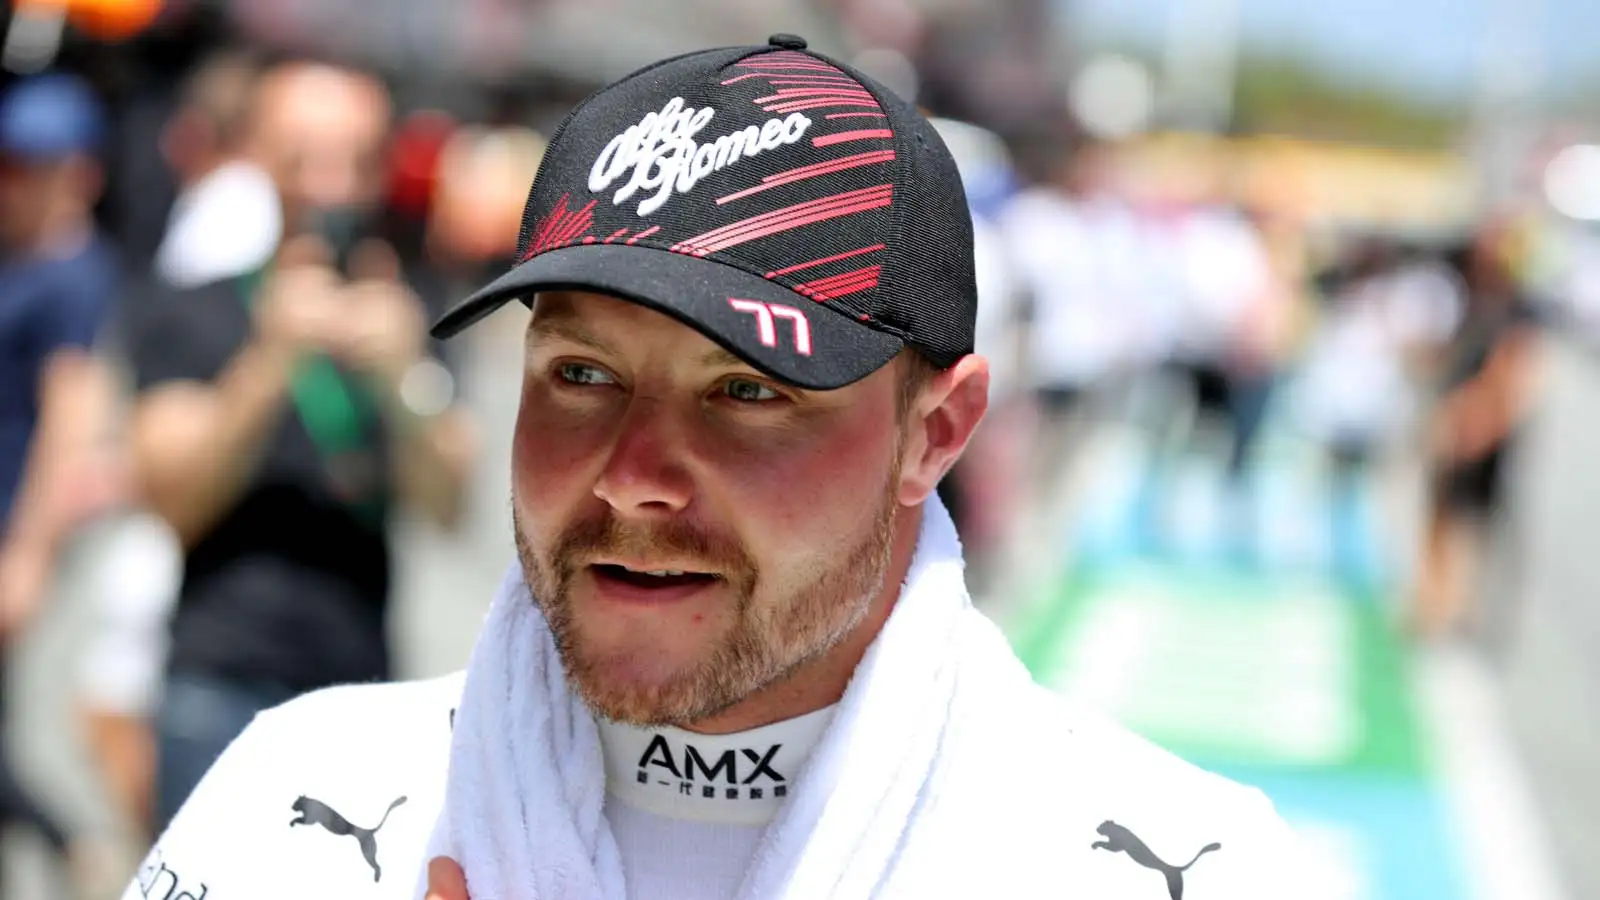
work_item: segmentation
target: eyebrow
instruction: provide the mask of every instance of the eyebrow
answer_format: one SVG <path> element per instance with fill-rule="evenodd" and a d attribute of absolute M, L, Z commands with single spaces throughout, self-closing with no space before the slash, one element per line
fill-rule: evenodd
<path fill-rule="evenodd" d="M 592 349 L 602 353 L 615 355 L 616 351 L 610 344 L 586 330 L 570 319 L 563 317 L 551 317 L 535 318 L 529 327 L 529 336 L 562 340 Z"/>
<path fill-rule="evenodd" d="M 717 346 L 703 354 L 696 360 L 701 367 L 746 367 L 753 368 L 749 363 L 724 348 Z"/>

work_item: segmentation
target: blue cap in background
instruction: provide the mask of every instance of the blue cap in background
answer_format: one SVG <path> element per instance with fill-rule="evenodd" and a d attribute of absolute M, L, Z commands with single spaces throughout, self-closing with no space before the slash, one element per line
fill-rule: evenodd
<path fill-rule="evenodd" d="M 105 127 L 104 114 L 100 101 L 86 82 L 74 76 L 62 74 L 48 74 L 32 77 L 15 83 L 0 96 L 0 154 L 33 161 L 47 161 L 81 153 L 95 153 L 100 149 Z"/>

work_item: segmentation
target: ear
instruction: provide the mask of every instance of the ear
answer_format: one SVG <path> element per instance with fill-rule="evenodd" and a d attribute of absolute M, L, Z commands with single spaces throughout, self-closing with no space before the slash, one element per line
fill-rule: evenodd
<path fill-rule="evenodd" d="M 913 403 L 905 425 L 906 433 L 902 450 L 902 466 L 897 498 L 903 506 L 915 506 L 925 501 L 934 491 L 938 483 L 960 457 L 987 410 L 990 377 L 988 360 L 975 354 L 969 354 L 931 379 Z"/>

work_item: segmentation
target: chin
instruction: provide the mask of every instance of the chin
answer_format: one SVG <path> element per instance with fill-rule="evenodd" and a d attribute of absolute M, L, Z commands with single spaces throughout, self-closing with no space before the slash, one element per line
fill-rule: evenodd
<path fill-rule="evenodd" d="M 608 720 L 638 726 L 685 725 L 704 715 L 699 708 L 685 703 L 681 692 L 673 690 L 672 685 L 646 681 L 627 681 L 614 678 L 598 679 L 575 679 L 574 686 L 587 707 L 597 716 Z"/>
<path fill-rule="evenodd" d="M 699 715 L 695 674 L 700 668 L 658 648 L 649 648 L 597 653 L 584 648 L 568 666 L 568 677 L 577 693 L 596 714 L 615 721 L 638 725 L 680 724 Z"/>

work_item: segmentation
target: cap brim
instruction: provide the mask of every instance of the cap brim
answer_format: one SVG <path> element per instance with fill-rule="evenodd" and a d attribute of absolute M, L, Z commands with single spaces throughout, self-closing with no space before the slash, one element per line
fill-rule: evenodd
<path fill-rule="evenodd" d="M 434 338 L 449 338 L 513 300 L 525 298 L 538 291 L 581 290 L 602 293 L 633 301 L 685 323 L 765 374 L 796 387 L 818 390 L 834 389 L 854 383 L 882 367 L 904 347 L 903 341 L 804 297 L 779 284 L 721 263 L 651 248 L 626 245 L 583 245 L 548 251 L 512 269 L 459 304 L 431 328 Z"/>

